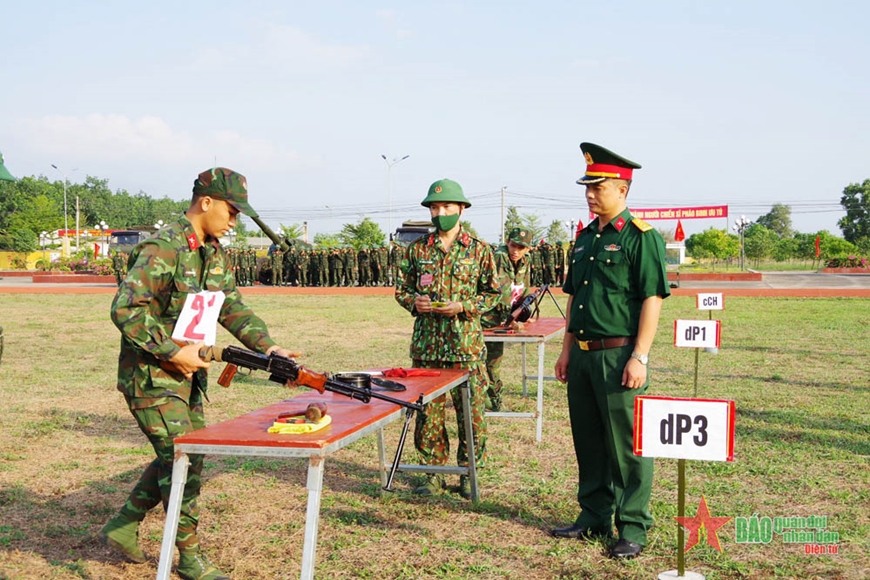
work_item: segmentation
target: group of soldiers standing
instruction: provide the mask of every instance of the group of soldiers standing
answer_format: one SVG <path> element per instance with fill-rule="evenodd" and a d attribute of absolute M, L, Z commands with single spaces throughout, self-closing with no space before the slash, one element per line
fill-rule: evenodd
<path fill-rule="evenodd" d="M 281 286 L 394 286 L 399 277 L 399 268 L 405 248 L 394 242 L 390 247 L 368 248 L 357 250 L 351 247 L 326 249 L 308 249 L 291 247 L 285 252 L 279 249 L 274 249 L 269 258 L 272 285 Z"/>
<path fill-rule="evenodd" d="M 389 247 L 354 250 L 354 248 L 306 249 L 292 247 L 285 252 L 275 248 L 266 261 L 259 264 L 255 249 L 228 248 L 227 253 L 234 272 L 237 286 L 252 286 L 259 278 L 262 268 L 268 265 L 271 275 L 266 277 L 275 286 L 396 286 L 405 248 L 394 242 Z M 561 242 L 551 245 L 543 240 L 528 253 L 532 287 L 546 284 L 564 284 L 567 245 Z M 124 252 L 116 252 L 111 256 L 116 280 L 119 284 L 126 274 L 128 254 Z"/>
<path fill-rule="evenodd" d="M 544 284 L 555 284 L 562 285 L 564 281 L 566 261 L 566 251 L 569 244 L 564 244 L 560 241 L 552 245 L 543 240 L 539 244 L 530 250 L 527 256 L 529 262 L 531 285 L 539 287 Z"/>
<path fill-rule="evenodd" d="M 239 286 L 252 286 L 258 279 L 259 272 L 258 263 L 256 252 L 253 248 L 227 248 L 228 262 L 234 272 L 236 285 Z"/>

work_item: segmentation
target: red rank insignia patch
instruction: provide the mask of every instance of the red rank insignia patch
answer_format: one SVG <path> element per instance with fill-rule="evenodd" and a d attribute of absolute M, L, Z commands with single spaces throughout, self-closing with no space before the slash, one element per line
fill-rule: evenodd
<path fill-rule="evenodd" d="M 200 245 L 198 239 L 195 234 L 192 234 L 187 237 L 187 240 L 190 250 L 194 250 L 198 249 L 199 245 Z"/>
<path fill-rule="evenodd" d="M 466 233 L 464 232 L 460 239 L 461 243 L 465 246 L 468 246 L 470 243 L 470 236 Z"/>
<path fill-rule="evenodd" d="M 624 219 L 621 215 L 615 223 L 614 221 L 614 226 L 617 230 L 621 232 L 626 223 L 625 219 Z"/>

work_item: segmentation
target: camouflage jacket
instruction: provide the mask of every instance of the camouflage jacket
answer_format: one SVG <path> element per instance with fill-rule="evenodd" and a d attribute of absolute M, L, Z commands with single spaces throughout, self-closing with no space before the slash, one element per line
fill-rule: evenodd
<path fill-rule="evenodd" d="M 429 361 L 470 361 L 483 360 L 485 349 L 480 316 L 495 307 L 501 298 L 493 253 L 489 245 L 461 231 L 447 253 L 436 233 L 421 237 L 410 245 L 402 264 L 403 279 L 396 289 L 396 301 L 416 317 L 410 350 L 411 358 Z M 461 302 L 465 311 L 454 317 L 443 316 L 431 313 L 418 314 L 414 308 L 415 297 L 419 294 L 431 296 L 443 301 Z"/>
<path fill-rule="evenodd" d="M 528 255 L 524 256 L 517 264 L 512 263 L 506 246 L 501 246 L 494 252 L 498 278 L 501 290 L 501 298 L 496 307 L 482 316 L 481 322 L 484 329 L 500 326 L 507 320 L 512 302 L 517 299 L 512 297 L 512 285 L 523 287 L 521 296 L 528 295 L 530 287 L 530 272 Z"/>
<path fill-rule="evenodd" d="M 199 241 L 189 220 L 183 215 L 178 222 L 168 225 L 137 246 L 131 254 L 129 269 L 114 298 L 111 309 L 111 319 L 122 333 L 117 388 L 132 399 L 132 408 L 142 408 L 163 404 L 172 396 L 188 402 L 194 380 L 201 390 L 205 391 L 207 375 L 204 369 L 196 373 L 192 381 L 159 367 L 160 361 L 169 361 L 180 349 L 171 339 L 173 329 L 188 294 L 203 291 L 223 291 L 226 297 L 217 321 L 248 348 L 262 353 L 276 343 L 270 337 L 265 323 L 244 304 L 235 284 L 227 255 L 217 240 Z"/>

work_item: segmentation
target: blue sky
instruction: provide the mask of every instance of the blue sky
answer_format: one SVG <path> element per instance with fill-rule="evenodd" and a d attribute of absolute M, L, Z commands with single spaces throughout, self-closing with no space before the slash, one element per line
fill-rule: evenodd
<path fill-rule="evenodd" d="M 594 141 L 642 164 L 628 200 L 634 208 L 729 205 L 731 220 L 683 220 L 688 235 L 711 226 L 728 227 L 740 213 L 754 220 L 776 203 L 790 204 L 795 228 L 806 233 L 825 229 L 839 236 L 840 196 L 845 185 L 870 178 L 870 98 L 868 4 L 851 2 L 759 1 L 482 2 L 254 1 L 50 2 L 37 0 L 3 7 L 4 82 L 0 94 L 0 149 L 12 174 L 62 177 L 49 165 L 56 164 L 74 182 L 90 175 L 108 179 L 110 188 L 187 199 L 195 174 L 218 163 L 247 175 L 252 203 L 271 226 L 308 221 L 311 233 L 330 233 L 369 214 L 385 231 L 403 220 L 429 217 L 419 204 L 431 182 L 446 176 L 459 181 L 474 204 L 465 216 L 485 239 L 496 242 L 500 231 L 502 186 L 506 186 L 506 202 L 547 222 L 588 218 L 581 188 L 574 183 L 584 170 L 579 142 Z M 411 155 L 389 170 L 381 155 L 391 160 Z M 653 221 L 655 227 L 673 230 L 675 222 Z"/>

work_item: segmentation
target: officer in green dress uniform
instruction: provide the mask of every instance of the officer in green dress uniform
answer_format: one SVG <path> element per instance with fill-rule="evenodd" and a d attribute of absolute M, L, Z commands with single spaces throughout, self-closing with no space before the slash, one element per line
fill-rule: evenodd
<path fill-rule="evenodd" d="M 569 295 L 567 324 L 563 347 L 554 369 L 558 380 L 568 383 L 567 392 L 574 445 L 580 473 L 578 496 L 581 512 L 572 526 L 552 530 L 553 536 L 582 539 L 611 535 L 615 518 L 619 541 L 609 550 L 612 558 L 631 558 L 639 555 L 647 543 L 647 531 L 654 523 L 649 508 L 653 470 L 652 459 L 633 455 L 633 410 L 635 397 L 645 393 L 648 387 L 647 362 L 658 324 L 663 299 L 670 294 L 665 271 L 664 242 L 660 234 L 647 223 L 630 215 L 626 202 L 633 171 L 641 166 L 596 144 L 581 143 L 587 165 L 586 174 L 576 182 L 585 186 L 588 208 L 599 216 L 579 233 L 570 252 L 568 271 L 563 291 Z"/>

